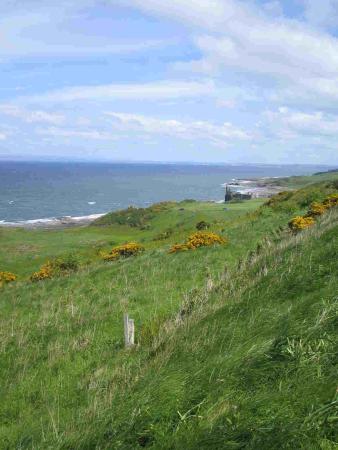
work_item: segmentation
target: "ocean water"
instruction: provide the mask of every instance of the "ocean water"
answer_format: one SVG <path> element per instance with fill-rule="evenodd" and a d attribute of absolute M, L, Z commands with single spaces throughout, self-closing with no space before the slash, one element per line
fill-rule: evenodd
<path fill-rule="evenodd" d="M 0 222 L 17 222 L 38 219 L 69 216 L 87 216 L 124 208 L 130 205 L 139 206 L 146 206 L 152 203 L 165 200 L 180 200 L 188 198 L 203 200 L 222 200 L 224 193 L 223 184 L 235 178 L 272 177 L 307 174 L 329 169 L 323 166 L 229 165 L 149 164 L 105 163 L 70 163 L 0 162 Z"/>

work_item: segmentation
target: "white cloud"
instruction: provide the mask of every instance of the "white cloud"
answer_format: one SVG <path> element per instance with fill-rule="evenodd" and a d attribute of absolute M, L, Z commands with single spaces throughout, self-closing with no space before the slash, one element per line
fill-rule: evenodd
<path fill-rule="evenodd" d="M 205 56 L 200 60 L 192 63 L 191 67 L 196 70 L 207 70 L 209 73 L 221 68 L 230 67 L 239 68 L 245 72 L 264 74 L 277 78 L 286 77 L 293 81 L 298 81 L 300 76 L 304 77 L 308 80 L 323 78 L 327 80 L 334 80 L 338 69 L 338 39 L 313 32 L 306 31 L 299 26 L 293 26 L 280 23 L 271 23 L 258 23 L 253 26 L 244 23 L 236 24 L 236 27 L 230 27 L 226 36 L 218 37 L 207 35 L 196 38 L 195 43 Z"/>
<path fill-rule="evenodd" d="M 186 98 L 207 95 L 214 95 L 215 91 L 214 83 L 210 81 L 201 82 L 185 81 L 164 81 L 144 84 L 115 84 L 92 86 L 80 86 L 51 91 L 44 94 L 28 97 L 22 97 L 22 101 L 36 103 L 43 102 L 62 103 L 83 100 L 100 100 L 102 101 L 115 99 L 130 100 L 151 100 L 174 99 Z"/>
<path fill-rule="evenodd" d="M 50 113 L 45 111 L 37 110 L 28 110 L 13 104 L 0 104 L 0 112 L 2 114 L 20 119 L 28 123 L 47 123 L 57 125 L 59 125 L 63 123 L 65 119 L 65 116 L 61 114 Z"/>
<path fill-rule="evenodd" d="M 221 125 L 217 125 L 204 121 L 192 121 L 184 122 L 177 120 L 160 119 L 158 118 L 135 114 L 131 114 L 115 112 L 108 112 L 105 114 L 114 119 L 112 123 L 113 128 L 122 131 L 130 131 L 142 133 L 166 135 L 180 138 L 181 139 L 205 139 L 215 143 L 224 140 L 228 141 L 235 140 L 249 140 L 252 136 L 241 128 L 237 127 L 230 123 L 226 122 Z"/>
<path fill-rule="evenodd" d="M 128 153 L 128 145 L 156 141 L 163 152 L 167 151 L 166 138 L 179 139 L 183 148 L 202 146 L 213 155 L 209 144 L 220 146 L 235 143 L 234 151 L 253 159 L 256 155 L 277 160 L 276 147 L 285 139 L 289 140 L 283 151 L 285 155 L 304 154 L 304 162 L 311 151 L 323 152 L 323 160 L 328 161 L 329 149 L 336 149 L 338 118 L 331 112 L 338 110 L 338 39 L 327 31 L 337 22 L 335 12 L 338 0 L 293 0 L 304 7 L 302 20 L 283 16 L 284 1 L 278 0 L 107 0 L 99 5 L 96 0 L 60 0 L 62 7 L 53 0 L 3 0 L 0 5 L 0 25 L 2 37 L 0 44 L 0 58 L 35 55 L 37 65 L 46 56 L 56 57 L 57 69 L 50 65 L 51 73 L 56 77 L 46 81 L 45 75 L 25 87 L 33 95 L 15 98 L 10 105 L 0 105 L 0 112 L 28 123 L 43 123 L 47 125 L 35 130 L 38 135 L 37 144 L 45 138 L 55 143 L 61 138 L 68 143 L 81 139 L 81 148 L 99 141 L 125 140 L 124 152 Z M 105 67 L 92 66 L 84 75 L 78 67 L 72 73 L 64 66 L 62 57 L 84 55 L 121 54 L 145 50 L 145 58 L 110 58 L 110 62 L 119 61 L 110 81 Z M 187 36 L 175 50 L 152 55 L 147 50 L 167 43 L 151 38 L 161 36 L 163 23 L 163 36 L 168 36 L 168 30 Z M 111 20 L 119 20 L 125 13 L 126 33 L 130 40 L 114 40 L 114 32 L 109 26 Z M 77 75 L 76 86 L 52 89 L 61 78 L 66 84 Z M 163 72 L 168 80 L 146 82 Z M 108 108 L 138 113 L 112 112 L 105 115 L 102 111 Z M 224 120 L 231 114 L 231 123 L 214 119 L 219 115 Z M 252 132 L 259 115 L 264 121 Z M 122 73 L 126 67 L 132 67 L 129 74 Z M 171 28 L 168 19 L 178 23 Z M 252 144 L 257 145 L 256 153 L 252 153 Z M 130 6 L 138 10 L 130 15 Z M 25 75 L 26 68 L 17 68 Z M 23 135 L 29 127 L 23 125 Z M 262 108 L 270 110 L 262 115 Z M 122 33 L 119 27 L 115 37 Z M 144 40 L 135 37 L 144 34 Z M 276 110 L 280 104 L 288 105 Z M 56 108 L 65 112 L 55 113 Z M 67 145 L 61 146 L 67 153 Z"/>
<path fill-rule="evenodd" d="M 198 141 L 208 142 L 209 144 L 219 146 L 226 146 L 233 143 L 253 139 L 252 135 L 239 127 L 227 122 L 218 125 L 205 121 L 185 121 L 165 119 L 137 114 L 132 114 L 117 112 L 105 112 L 106 121 L 101 123 L 100 129 L 93 126 L 89 128 L 80 127 L 74 128 L 54 127 L 39 128 L 35 130 L 36 134 L 43 136 L 48 136 L 56 139 L 60 138 L 105 141 L 127 140 L 137 138 L 140 142 L 147 143 L 154 143 L 154 136 L 168 137 L 181 140 Z"/>
<path fill-rule="evenodd" d="M 7 135 L 4 133 L 0 132 L 0 141 L 3 141 L 7 139 Z"/>
<path fill-rule="evenodd" d="M 111 133 L 103 132 L 105 131 L 90 130 L 66 129 L 55 127 L 51 127 L 47 128 L 41 129 L 36 130 L 36 134 L 50 136 L 57 138 L 59 137 L 64 138 L 76 138 L 98 140 L 114 140 L 115 136 Z"/>
<path fill-rule="evenodd" d="M 196 28 L 194 42 L 203 55 L 200 59 L 184 63 L 173 64 L 173 68 L 181 70 L 206 73 L 211 77 L 216 75 L 227 74 L 229 70 L 239 70 L 243 73 L 261 77 L 268 76 L 268 82 L 260 81 L 265 86 L 273 80 L 283 87 L 294 88 L 300 96 L 307 97 L 318 94 L 328 98 L 334 90 L 334 95 L 338 97 L 338 85 L 336 75 L 338 71 L 338 39 L 322 30 L 311 28 L 305 23 L 268 14 L 266 8 L 272 8 L 276 14 L 278 7 L 277 1 L 265 3 L 265 8 L 258 9 L 243 2 L 228 0 L 192 0 L 187 8 L 186 0 L 174 0 L 170 2 L 159 0 L 150 0 L 146 2 L 139 0 L 128 0 L 126 3 L 150 14 L 164 16 Z M 324 0 L 324 9 L 330 10 L 337 4 L 336 0 Z M 321 1 L 305 0 L 308 5 L 312 4 L 315 11 L 323 6 Z"/>
<path fill-rule="evenodd" d="M 284 134 L 290 137 L 311 136 L 338 137 L 338 117 L 333 115 L 326 114 L 321 111 L 309 112 L 298 111 L 292 110 L 286 107 L 281 107 L 276 111 L 266 111 L 265 116 L 272 126 L 276 128 Z"/>

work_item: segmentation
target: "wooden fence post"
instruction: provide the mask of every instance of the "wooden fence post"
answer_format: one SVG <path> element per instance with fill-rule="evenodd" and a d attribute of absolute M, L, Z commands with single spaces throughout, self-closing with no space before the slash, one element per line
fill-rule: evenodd
<path fill-rule="evenodd" d="M 208 292 L 212 291 L 214 285 L 213 280 L 211 277 L 212 276 L 208 276 L 207 281 L 207 285 L 206 287 L 207 291 L 210 291 Z"/>
<path fill-rule="evenodd" d="M 128 348 L 134 345 L 134 335 L 135 331 L 134 324 L 134 320 L 129 318 L 128 314 L 124 314 L 124 333 L 125 343 L 125 347 Z"/>
<path fill-rule="evenodd" d="M 135 330 L 134 325 L 134 321 L 133 319 L 129 319 L 128 326 L 129 324 L 128 333 L 129 331 L 128 335 L 129 341 L 129 346 L 134 346 L 134 334 Z"/>

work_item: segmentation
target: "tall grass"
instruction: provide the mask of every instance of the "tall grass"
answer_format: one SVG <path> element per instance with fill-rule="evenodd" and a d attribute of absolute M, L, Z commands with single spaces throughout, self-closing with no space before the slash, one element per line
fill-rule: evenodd
<path fill-rule="evenodd" d="M 0 312 L 0 448 L 132 449 L 146 447 L 159 449 L 230 448 L 272 449 L 276 448 L 333 449 L 335 441 L 336 336 L 337 212 L 333 210 L 321 217 L 313 228 L 294 236 L 287 231 L 287 223 L 295 209 L 266 206 L 256 209 L 260 202 L 232 205 L 230 211 L 224 211 L 222 205 L 186 203 L 183 212 L 175 206 L 150 219 L 151 228 L 143 231 L 115 226 L 65 231 L 63 248 L 59 239 L 63 232 L 9 232 L 16 236 L 7 245 L 16 247 L 24 236 L 39 245 L 38 236 L 42 236 L 40 263 L 48 251 L 48 238 L 53 252 L 59 241 L 59 255 L 75 246 L 82 258 L 82 268 L 74 274 L 33 284 L 26 280 L 20 255 L 15 256 L 13 266 L 22 270 L 21 281 L 1 289 Z M 167 251 L 172 243 L 184 240 L 202 219 L 212 223 L 211 229 L 229 237 L 230 244 L 225 247 L 205 248 L 170 256 Z M 102 242 L 104 249 L 130 238 L 134 234 L 144 239 L 145 253 L 137 257 L 106 264 L 95 258 L 82 242 Z M 123 312 L 135 319 L 137 345 L 131 350 L 123 349 Z M 306 210 L 307 191 L 292 200 L 300 213 Z M 153 241 L 154 237 L 170 226 L 176 231 L 163 241 Z M 334 188 L 320 186 L 321 196 Z"/>

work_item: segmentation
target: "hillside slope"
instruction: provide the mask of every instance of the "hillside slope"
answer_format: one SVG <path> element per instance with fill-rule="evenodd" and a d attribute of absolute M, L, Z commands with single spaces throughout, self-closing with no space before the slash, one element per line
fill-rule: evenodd
<path fill-rule="evenodd" d="M 146 447 L 160 449 L 236 449 L 334 449 L 337 443 L 337 361 L 338 304 L 337 299 L 337 255 L 338 215 L 336 210 L 324 217 L 314 228 L 296 236 L 286 237 L 257 256 L 239 272 L 233 272 L 210 292 L 205 292 L 190 299 L 190 318 L 181 313 L 182 320 L 174 323 L 154 346 L 148 366 L 141 369 L 131 389 L 118 393 L 105 413 L 100 427 L 85 434 L 78 448 L 129 448 Z"/>
<path fill-rule="evenodd" d="M 70 276 L 32 283 L 25 279 L 1 289 L 0 314 L 0 448 L 59 449 L 132 449 L 146 447 L 157 449 L 234 448 L 261 449 L 334 449 L 337 441 L 337 381 L 337 208 L 333 208 L 318 219 L 316 225 L 295 235 L 288 232 L 287 223 L 294 215 L 305 212 L 312 201 L 322 199 L 336 189 L 332 183 L 324 183 L 280 196 L 255 210 L 250 207 L 247 213 L 225 210 L 225 220 L 220 206 L 184 204 L 186 211 L 179 211 L 182 205 L 154 218 L 145 240 L 146 252 L 141 256 L 107 264 L 95 259 Z M 186 238 L 200 218 L 206 218 L 213 213 L 218 218 L 211 226 L 231 239 L 228 245 L 168 255 L 169 244 Z M 127 310 L 135 320 L 137 345 L 132 351 L 123 349 L 123 314 Z M 165 230 L 167 226 L 164 216 L 179 224 L 170 240 L 153 245 L 154 233 Z M 109 226 L 103 232 L 106 237 L 120 229 Z M 56 244 L 55 234 L 43 234 L 45 240 Z M 88 233 L 100 233 L 84 229 L 78 231 L 79 238 Z M 21 255 L 16 255 L 19 267 Z"/>

